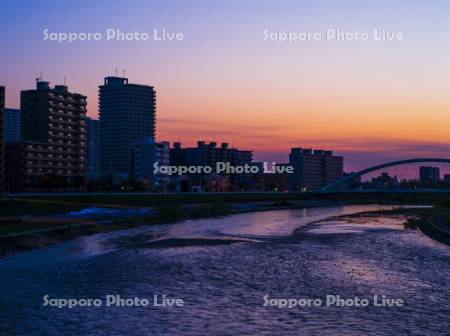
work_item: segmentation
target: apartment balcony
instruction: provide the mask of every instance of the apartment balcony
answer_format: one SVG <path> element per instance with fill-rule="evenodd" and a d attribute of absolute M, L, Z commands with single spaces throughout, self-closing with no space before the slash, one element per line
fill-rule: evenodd
<path fill-rule="evenodd" d="M 58 118 L 56 119 L 53 118 L 49 120 L 53 127 L 54 125 L 56 128 L 56 125 L 61 124 L 65 125 L 78 126 L 79 124 L 79 123 L 75 121 L 62 118 L 60 119 Z M 66 115 L 63 116 L 67 117 Z"/>
<path fill-rule="evenodd" d="M 51 99 L 55 101 L 62 102 L 72 103 L 76 102 L 76 100 L 69 96 L 66 97 L 58 94 L 50 93 L 49 95 Z"/>
<path fill-rule="evenodd" d="M 36 163 L 26 162 L 26 170 L 31 169 L 44 169 L 42 170 L 50 169 L 48 168 L 52 166 L 47 163 Z"/>

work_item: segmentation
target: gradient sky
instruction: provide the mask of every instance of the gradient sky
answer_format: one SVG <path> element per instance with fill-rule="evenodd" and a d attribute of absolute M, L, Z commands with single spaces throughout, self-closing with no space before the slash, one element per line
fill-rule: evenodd
<path fill-rule="evenodd" d="M 62 83 L 65 75 L 70 90 L 88 95 L 88 115 L 97 115 L 97 91 L 105 76 L 124 69 L 130 82 L 153 85 L 157 92 L 157 136 L 159 140 L 180 141 L 188 146 L 199 140 L 227 141 L 240 148 L 255 150 L 255 159 L 286 161 L 289 148 L 300 146 L 330 149 L 346 157 L 346 169 L 351 170 L 390 160 L 422 156 L 450 157 L 450 96 L 450 3 L 446 1 L 258 1 L 254 0 L 178 1 L 41 1 L 16 0 L 1 3 L 0 37 L 2 48 L 0 59 L 0 85 L 7 86 L 7 106 L 18 107 L 20 89 L 34 88 L 34 80 L 42 70 L 44 79 L 54 84 Z M 152 32 L 154 28 L 185 33 L 184 41 L 86 41 L 69 44 L 43 40 L 43 31 L 46 27 L 52 32 L 104 32 L 107 28 Z M 264 40 L 264 29 L 274 32 L 322 32 L 328 28 L 350 31 L 372 32 L 375 28 L 404 33 L 404 41 L 306 41 L 282 44 Z"/>

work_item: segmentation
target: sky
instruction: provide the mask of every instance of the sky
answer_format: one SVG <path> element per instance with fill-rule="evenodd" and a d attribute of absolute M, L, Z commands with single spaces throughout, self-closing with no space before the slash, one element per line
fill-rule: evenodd
<path fill-rule="evenodd" d="M 125 70 L 130 82 L 154 86 L 157 93 L 157 140 L 181 141 L 183 145 L 193 145 L 198 140 L 225 142 L 242 149 L 252 149 L 256 160 L 286 162 L 290 147 L 309 147 L 332 150 L 345 157 L 345 170 L 356 170 L 387 161 L 417 157 L 449 157 L 450 147 L 450 26 L 448 1 L 323 1 L 190 0 L 180 1 L 119 0 L 115 1 L 32 1 L 2 1 L 0 27 L 0 84 L 7 87 L 7 107 L 19 107 L 20 90 L 34 88 L 34 81 L 40 74 L 53 85 L 66 82 L 70 90 L 88 96 L 88 116 L 97 116 L 98 86 L 102 84 L 104 77 Z M 265 33 L 324 33 L 328 29 L 369 34 L 368 41 L 341 41 L 331 40 L 280 42 L 265 38 Z M 183 33 L 182 41 L 106 41 L 106 29 L 118 29 L 123 32 L 139 31 L 153 34 L 153 30 Z M 44 39 L 44 29 L 52 33 L 76 33 L 101 32 L 104 38 L 99 41 L 58 42 Z M 402 39 L 379 41 L 373 39 L 374 28 L 402 34 Z"/>

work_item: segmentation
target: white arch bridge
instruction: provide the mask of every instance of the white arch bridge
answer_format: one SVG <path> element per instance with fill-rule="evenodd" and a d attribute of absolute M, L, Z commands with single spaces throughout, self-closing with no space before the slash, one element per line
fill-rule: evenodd
<path fill-rule="evenodd" d="M 440 158 L 415 158 L 411 159 L 395 161 L 373 166 L 346 176 L 334 182 L 327 185 L 320 190 L 323 191 L 330 191 L 339 186 L 344 185 L 368 173 L 382 169 L 391 167 L 417 163 L 450 163 L 450 159 Z"/>

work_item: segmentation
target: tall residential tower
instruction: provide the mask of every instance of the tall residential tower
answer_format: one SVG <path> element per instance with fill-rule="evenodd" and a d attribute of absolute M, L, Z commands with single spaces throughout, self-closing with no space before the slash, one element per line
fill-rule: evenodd
<path fill-rule="evenodd" d="M 133 150 L 135 145 L 143 142 L 155 140 L 155 110 L 156 96 L 153 86 L 130 84 L 127 78 L 117 77 L 105 77 L 104 84 L 99 87 L 100 144 L 100 169 L 103 174 L 109 173 L 126 176 L 132 175 L 133 166 L 132 162 Z"/>

